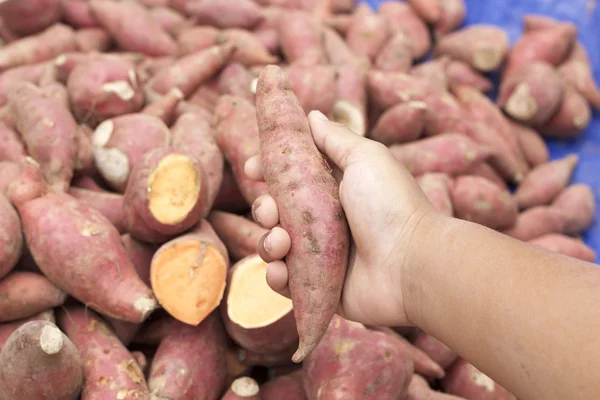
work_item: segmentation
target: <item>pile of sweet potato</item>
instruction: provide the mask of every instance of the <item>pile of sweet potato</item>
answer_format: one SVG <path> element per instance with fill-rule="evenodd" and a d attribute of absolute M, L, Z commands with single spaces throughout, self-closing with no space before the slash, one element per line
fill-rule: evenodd
<path fill-rule="evenodd" d="M 461 399 L 515 399 L 509 393 L 433 337 L 419 330 L 366 327 L 334 315 L 345 273 L 350 237 L 333 176 L 313 144 L 305 114 L 316 109 L 361 135 L 383 143 L 414 176 L 436 209 L 449 216 L 469 220 L 565 255 L 595 262 L 596 254 L 577 237 L 594 222 L 595 194 L 586 184 L 569 185 L 578 161 L 576 154 L 551 162 L 543 137 L 571 138 L 586 130 L 593 108 L 600 109 L 600 91 L 593 79 L 590 63 L 573 24 L 535 15 L 524 16 L 524 35 L 512 46 L 502 28 L 485 25 L 462 26 L 466 11 L 463 0 L 388 1 L 375 11 L 352 0 L 7 0 L 0 2 L 0 378 L 0 400 L 151 399 Z M 257 246 L 266 231 L 251 220 L 250 204 L 269 191 L 278 203 L 282 225 L 292 236 L 293 249 L 288 258 L 292 300 L 273 292 L 266 283 L 266 263 L 257 255 Z M 266 183 L 251 180 L 243 173 L 246 160 L 259 153 L 262 157 Z M 497 102 L 485 95 L 493 89 L 490 73 L 501 75 Z"/>

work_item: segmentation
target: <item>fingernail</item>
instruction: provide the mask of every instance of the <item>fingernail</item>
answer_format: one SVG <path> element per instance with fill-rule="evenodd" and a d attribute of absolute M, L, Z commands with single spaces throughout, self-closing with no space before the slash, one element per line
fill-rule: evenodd
<path fill-rule="evenodd" d="M 260 220 L 258 217 L 258 208 L 260 207 L 260 203 L 256 202 L 252 205 L 252 214 L 255 221 L 256 222 L 259 224 L 261 224 Z"/>
<path fill-rule="evenodd" d="M 269 252 L 271 251 L 271 234 L 270 234 L 268 235 L 267 235 L 263 242 L 264 251 Z"/>
<path fill-rule="evenodd" d="M 314 110 L 313 112 L 316 118 L 323 121 L 329 121 L 329 120 L 322 112 L 318 110 Z"/>

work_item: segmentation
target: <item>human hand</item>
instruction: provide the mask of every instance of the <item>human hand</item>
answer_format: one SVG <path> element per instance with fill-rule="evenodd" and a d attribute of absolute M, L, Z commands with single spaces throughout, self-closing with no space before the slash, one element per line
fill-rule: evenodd
<path fill-rule="evenodd" d="M 353 239 L 347 272 L 338 313 L 348 319 L 370 325 L 398 326 L 411 324 L 405 296 L 410 290 L 410 266 L 419 262 L 414 256 L 413 246 L 418 246 L 421 238 L 419 226 L 437 212 L 426 197 L 408 171 L 399 164 L 384 145 L 357 135 L 341 124 L 329 121 L 319 112 L 312 112 L 308 115 L 313 137 L 318 149 L 328 158 L 334 167 L 334 175 L 340 183 L 340 200 L 345 212 Z M 287 232 L 279 226 L 279 216 L 276 203 L 270 195 L 263 195 L 253 203 L 253 216 L 257 223 L 270 230 L 260 241 L 258 251 L 262 258 L 268 263 L 267 281 L 274 290 L 289 297 L 287 266 L 283 260 L 291 248 L 291 241 Z M 247 161 L 245 172 L 251 179 L 263 180 L 259 155 Z"/>

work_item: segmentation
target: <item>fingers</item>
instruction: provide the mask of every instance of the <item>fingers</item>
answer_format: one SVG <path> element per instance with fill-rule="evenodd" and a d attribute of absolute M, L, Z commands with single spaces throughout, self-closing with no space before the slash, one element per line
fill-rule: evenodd
<path fill-rule="evenodd" d="M 265 262 L 270 262 L 283 259 L 288 253 L 291 247 L 291 240 L 289 235 L 285 230 L 280 227 L 275 227 L 261 238 L 259 242 L 258 249 L 259 254 Z"/>
<path fill-rule="evenodd" d="M 291 296 L 288 284 L 288 271 L 287 266 L 284 262 L 279 260 L 269 263 L 267 269 L 267 282 L 272 289 L 277 292 L 286 297 L 291 298 Z"/>
<path fill-rule="evenodd" d="M 276 204 L 273 198 L 268 194 L 263 194 L 257 198 L 254 202 L 252 206 L 252 214 L 255 221 L 264 228 L 269 229 L 274 228 L 279 222 L 279 218 L 278 209 Z"/>
<path fill-rule="evenodd" d="M 256 155 L 257 156 L 253 156 L 247 160 L 244 166 L 244 172 L 248 178 L 257 181 L 263 181 L 264 179 L 261 166 L 260 160 L 260 156 Z"/>

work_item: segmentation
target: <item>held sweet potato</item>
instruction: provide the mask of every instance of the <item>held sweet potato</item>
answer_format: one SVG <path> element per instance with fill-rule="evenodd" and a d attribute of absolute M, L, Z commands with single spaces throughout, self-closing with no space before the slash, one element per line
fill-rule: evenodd
<path fill-rule="evenodd" d="M 260 396 L 261 400 L 279 400 L 283 399 L 288 400 L 308 400 L 303 385 L 303 373 L 300 369 L 299 371 L 278 377 L 263 384 L 260 388 Z"/>
<path fill-rule="evenodd" d="M 368 4 L 360 4 L 355 10 L 352 20 L 347 32 L 346 37 L 347 44 L 356 54 L 368 57 L 371 61 L 375 60 L 377 56 L 383 48 L 391 34 L 384 18 L 372 10 Z"/>
<path fill-rule="evenodd" d="M 448 175 L 441 173 L 425 173 L 417 178 L 417 182 L 429 200 L 440 213 L 449 216 L 454 216 L 454 211 L 452 201 L 450 194 L 450 189 L 453 183 Z"/>
<path fill-rule="evenodd" d="M 206 220 L 202 220 L 195 228 L 188 233 L 164 244 L 157 250 L 152 259 L 150 273 L 152 287 L 157 298 L 164 309 L 172 316 L 178 320 L 190 325 L 198 325 L 214 311 L 220 304 L 224 294 L 229 264 L 227 250 L 210 225 Z"/>
<path fill-rule="evenodd" d="M 596 110 L 600 109 L 600 89 L 594 78 L 590 60 L 585 48 L 581 43 L 576 42 L 564 63 L 559 66 L 558 71 L 559 75 L 570 85 L 576 89 Z"/>
<path fill-rule="evenodd" d="M 46 310 L 63 304 L 68 295 L 57 287 L 42 275 L 32 272 L 14 271 L 0 280 L 0 296 L 2 299 L 0 306 L 0 322 L 7 322 L 29 317 Z"/>
<path fill-rule="evenodd" d="M 416 335 L 413 341 L 414 346 L 420 349 L 428 355 L 433 360 L 444 369 L 447 369 L 459 356 L 450 349 L 450 348 L 432 336 L 422 331 Z"/>
<path fill-rule="evenodd" d="M 388 1 L 380 4 L 379 12 L 385 20 L 387 25 L 393 34 L 400 32 L 404 33 L 407 37 L 412 46 L 412 54 L 414 59 L 421 59 L 428 53 L 431 47 L 431 36 L 428 27 L 419 17 L 409 5 L 402 2 Z"/>
<path fill-rule="evenodd" d="M 112 43 L 112 39 L 108 33 L 102 28 L 87 28 L 76 31 L 75 35 L 76 47 L 79 51 L 86 53 L 95 51 L 102 52 L 107 51 L 110 47 Z"/>
<path fill-rule="evenodd" d="M 568 138 L 577 136 L 587 128 L 592 118 L 592 111 L 587 99 L 583 96 L 575 89 L 566 85 L 564 92 L 563 100 L 554 115 L 546 122 L 538 128 L 541 133 L 547 137 Z"/>
<path fill-rule="evenodd" d="M 515 196 L 520 208 L 527 208 L 539 205 L 549 204 L 566 187 L 570 180 L 574 170 L 578 164 L 580 158 L 576 155 L 570 155 L 563 158 L 539 165 L 530 172 L 521 183 L 517 189 Z"/>
<path fill-rule="evenodd" d="M 285 69 L 290 85 L 291 89 L 295 94 L 306 114 L 313 110 L 318 110 L 327 115 L 331 112 L 335 103 L 337 97 L 336 88 L 336 68 L 327 65 L 307 66 L 295 64 Z"/>
<path fill-rule="evenodd" d="M 576 184 L 566 188 L 556 197 L 552 203 L 552 208 L 558 210 L 564 214 L 566 219 L 566 223 L 563 231 L 568 234 L 580 234 L 589 228 L 594 221 L 595 209 L 595 198 L 592 190 L 587 184 Z"/>
<path fill-rule="evenodd" d="M 36 160 L 40 165 L 46 180 L 54 189 L 65 191 L 72 177 L 77 152 L 75 138 L 77 126 L 68 108 L 63 104 L 48 96 L 40 89 L 31 84 L 25 83 L 14 92 L 10 102 L 11 108 L 15 114 L 16 126 L 26 146 L 28 154 Z"/>
<path fill-rule="evenodd" d="M 532 168 L 544 163 L 548 162 L 550 157 L 548 147 L 539 133 L 535 130 L 515 122 L 511 122 L 511 127 L 518 139 L 519 146 L 527 162 Z"/>
<path fill-rule="evenodd" d="M 459 359 L 448 369 L 446 377 L 442 381 L 442 388 L 448 393 L 470 399 L 493 400 L 516 400 L 516 397 L 465 360 Z"/>
<path fill-rule="evenodd" d="M 92 13 L 98 21 L 111 35 L 120 48 L 127 51 L 139 52 L 151 56 L 167 56 L 176 54 L 176 45 L 174 41 L 152 17 L 144 7 L 134 2 L 119 2 L 111 0 L 93 0 L 89 2 Z"/>
<path fill-rule="evenodd" d="M 0 162 L 7 161 L 18 163 L 27 155 L 24 144 L 18 134 L 13 129 L 2 122 L 0 122 Z"/>
<path fill-rule="evenodd" d="M 34 315 L 28 318 L 23 319 L 11 322 L 5 323 L 0 324 L 0 352 L 8 340 L 8 339 L 18 328 L 27 323 L 33 321 L 46 321 L 56 323 L 53 310 L 47 310 L 40 313 Z"/>
<path fill-rule="evenodd" d="M 365 136 L 367 127 L 367 97 L 366 88 L 367 64 L 358 62 L 348 65 L 339 66 L 337 69 L 337 98 L 334 104 L 331 114 L 332 120 L 341 123 L 360 136 Z"/>
<path fill-rule="evenodd" d="M 421 376 L 415 373 L 412 378 L 409 385 L 408 390 L 408 394 L 405 400 L 465 400 L 461 397 L 460 397 L 440 392 L 434 390 L 430 387 L 428 382 Z"/>
<path fill-rule="evenodd" d="M 278 205 L 282 227 L 290 234 L 292 249 L 286 258 L 290 276 L 289 282 L 300 341 L 299 349 L 292 359 L 299 363 L 314 349 L 325 333 L 338 304 L 345 275 L 349 249 L 349 235 L 347 223 L 339 200 L 337 184 L 330 170 L 314 144 L 307 119 L 282 70 L 276 66 L 267 66 L 260 75 L 256 99 L 262 164 L 265 178 L 271 193 Z M 315 196 L 321 199 L 317 207 L 313 200 Z M 283 175 L 279 171 L 287 169 L 287 173 Z M 287 151 L 281 151 L 282 145 Z"/>
<path fill-rule="evenodd" d="M 227 345 L 224 330 L 217 314 L 213 313 L 198 326 L 191 326 L 175 321 L 173 328 L 162 340 L 154 357 L 148 379 L 150 390 L 158 398 L 163 398 L 183 400 L 194 400 L 199 399 L 214 400 L 218 399 L 224 387 L 227 376 L 227 365 L 226 361 Z"/>
<path fill-rule="evenodd" d="M 315 65 L 327 63 L 327 56 L 323 44 L 323 26 L 314 16 L 304 11 L 290 10 L 286 10 L 283 16 L 279 19 L 278 30 L 281 50 L 286 59 L 289 64 L 296 63 L 304 65 Z"/>
<path fill-rule="evenodd" d="M 462 24 L 466 16 L 466 5 L 464 0 L 440 0 L 440 18 L 435 24 L 434 28 L 436 35 L 443 35 L 455 30 L 457 28 Z"/>
<path fill-rule="evenodd" d="M 217 37 L 217 44 L 229 43 L 234 46 L 234 51 L 231 56 L 231 60 L 247 66 L 271 64 L 278 62 L 279 58 L 270 54 L 268 50 L 257 37 L 250 32 L 240 29 L 228 29 L 220 33 Z"/>
<path fill-rule="evenodd" d="M 561 211 L 552 207 L 540 206 L 535 206 L 524 211 L 517 217 L 515 225 L 508 229 L 502 232 L 514 238 L 524 241 L 531 240 L 547 234 L 556 233 L 562 233 L 565 229 L 567 218 L 565 214 Z"/>
<path fill-rule="evenodd" d="M 51 26 L 59 21 L 62 13 L 60 0 L 8 0 L 0 3 L 0 17 L 11 32 L 19 36 L 28 36 L 39 32 Z"/>
<path fill-rule="evenodd" d="M 72 187 L 68 189 L 68 194 L 88 206 L 95 209 L 103 215 L 106 219 L 112 223 L 117 230 L 121 233 L 125 232 L 124 218 L 123 213 L 123 195 L 106 191 L 102 192 Z"/>
<path fill-rule="evenodd" d="M 84 384 L 82 392 L 82 398 L 91 400 L 112 399 L 135 400 L 149 397 L 148 387 L 142 371 L 132 355 L 119 340 L 107 324 L 96 314 L 82 307 L 69 307 L 59 313 L 58 318 L 59 325 L 64 331 L 74 344 L 84 360 Z"/>
<path fill-rule="evenodd" d="M 16 206 L 21 217 L 26 242 L 35 262 L 48 278 L 58 287 L 92 308 L 108 316 L 120 318 L 132 322 L 141 322 L 157 307 L 157 303 L 151 291 L 138 277 L 121 243 L 118 231 L 97 211 L 81 203 L 67 194 L 48 192 L 36 165 L 28 163 L 24 168 L 18 180 L 12 187 L 10 193 L 11 200 Z"/>
<path fill-rule="evenodd" d="M 451 60 L 446 67 L 446 74 L 449 86 L 464 85 L 472 87 L 482 92 L 489 92 L 493 87 L 492 82 L 485 76 L 472 69 L 467 63 L 456 60 Z"/>
<path fill-rule="evenodd" d="M 92 142 L 95 165 L 99 173 L 112 188 L 119 192 L 124 192 L 132 172 L 142 161 L 143 156 L 148 152 L 156 148 L 164 148 L 168 146 L 171 136 L 169 129 L 159 118 L 141 114 L 130 114 L 121 116 L 102 122 L 95 130 L 92 136 Z M 144 133 L 140 137 L 140 132 Z"/>
<path fill-rule="evenodd" d="M 261 398 L 259 394 L 259 386 L 257 382 L 250 377 L 240 377 L 233 381 L 229 389 L 221 399 L 224 400 L 241 400 L 245 399 L 252 400 L 260 400 Z"/>
<path fill-rule="evenodd" d="M 262 8 L 251 0 L 204 0 L 202 1 L 195 1 L 189 2 L 186 8 L 187 13 L 195 18 L 198 24 L 203 25 L 210 25 L 222 28 L 232 28 L 251 29 L 263 19 Z"/>
<path fill-rule="evenodd" d="M 517 203 L 510 193 L 487 179 L 475 176 L 460 176 L 455 181 L 451 191 L 451 195 L 456 217 L 484 225 L 493 229 L 499 229 L 509 227 L 516 223 L 518 212 L 518 208 Z"/>
<path fill-rule="evenodd" d="M 405 397 L 413 371 L 413 364 L 410 356 L 403 346 L 384 333 L 368 330 L 364 326 L 344 320 L 335 315 L 323 340 L 307 358 L 303 365 L 305 390 L 309 400 L 316 400 L 322 398 L 383 399 L 399 399 Z"/>
<path fill-rule="evenodd" d="M 406 144 L 398 144 L 390 146 L 390 150 L 396 159 L 402 164 L 415 176 L 430 172 L 442 172 L 451 175 L 461 174 L 467 171 L 474 166 L 486 160 L 491 153 L 487 148 L 477 144 L 467 137 L 456 133 L 449 133 Z"/>
<path fill-rule="evenodd" d="M 242 216 L 226 212 L 218 211 L 213 211 L 208 215 L 208 220 L 213 228 L 228 250 L 229 254 L 233 260 L 240 260 L 256 253 L 259 241 L 268 231 L 249 219 Z"/>
<path fill-rule="evenodd" d="M 83 381 L 83 361 L 74 344 L 54 323 L 46 321 L 31 321 L 21 326 L 11 335 L 2 349 L 0 356 L 0 397 L 7 399 L 38 400 L 42 399 L 73 400 L 77 399 L 81 390 Z"/>
<path fill-rule="evenodd" d="M 555 234 L 550 234 L 528 241 L 530 243 L 554 252 L 570 257 L 576 258 L 588 262 L 596 262 L 596 254 L 595 250 L 587 246 L 583 241 L 565 235 L 553 233 Z"/>
<path fill-rule="evenodd" d="M 490 25 L 476 24 L 448 34 L 440 38 L 434 49 L 434 56 L 447 55 L 453 58 L 464 62 L 468 64 L 478 71 L 486 72 L 495 71 L 500 67 L 508 52 L 509 48 L 509 41 L 508 36 L 505 31 L 498 27 Z"/>

